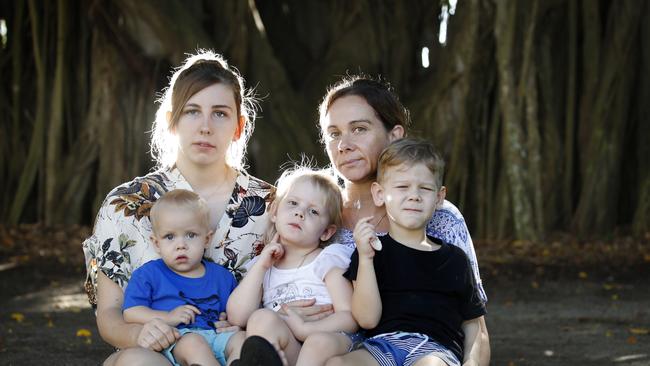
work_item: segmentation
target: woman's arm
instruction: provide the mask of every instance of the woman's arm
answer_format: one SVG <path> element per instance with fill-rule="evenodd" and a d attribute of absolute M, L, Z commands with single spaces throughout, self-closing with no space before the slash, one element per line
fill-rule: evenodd
<path fill-rule="evenodd" d="M 126 348 L 138 346 L 158 351 L 168 347 L 176 341 L 180 336 L 177 330 L 164 323 L 163 321 L 156 319 L 143 325 L 132 323 L 127 323 L 124 319 L 121 308 L 124 298 L 122 290 L 118 285 L 107 277 L 103 272 L 99 271 L 98 275 L 97 292 L 97 324 L 100 335 L 106 342 L 117 348 Z"/>
<path fill-rule="evenodd" d="M 442 205 L 434 214 L 427 228 L 427 234 L 441 239 L 462 249 L 468 257 L 476 283 L 476 292 L 483 302 L 487 302 L 487 297 L 481 281 L 477 258 L 472 239 L 463 216 L 460 212 L 457 207 L 450 202 L 445 200 Z M 480 366 L 489 366 L 491 353 L 490 347 L 489 336 L 484 316 L 480 316 L 480 325 L 479 336 L 481 344 L 480 359 Z M 444 217 L 450 214 L 454 219 L 451 225 L 448 220 Z"/>
<path fill-rule="evenodd" d="M 277 311 L 280 314 L 286 316 L 288 315 L 285 309 L 289 309 L 302 318 L 306 322 L 312 322 L 320 320 L 334 313 L 334 309 L 332 304 L 325 304 L 315 305 L 316 299 L 312 298 L 313 299 L 295 300 L 284 304 L 284 307 Z"/>
<path fill-rule="evenodd" d="M 194 306 L 186 304 L 179 306 L 171 311 L 164 311 L 154 310 L 145 306 L 134 306 L 124 310 L 123 314 L 125 322 L 133 323 L 144 324 L 155 319 L 160 319 L 170 326 L 174 327 L 182 323 L 185 324 L 191 324 L 195 322 L 195 315 L 200 314 L 200 310 Z"/>
<path fill-rule="evenodd" d="M 488 366 L 490 363 L 491 351 L 490 347 L 489 336 L 487 326 L 485 320 L 485 316 L 479 317 L 480 330 L 479 334 L 480 342 L 480 361 L 479 366 Z"/>
<path fill-rule="evenodd" d="M 303 341 L 311 334 L 317 332 L 333 332 L 342 331 L 351 333 L 358 330 L 358 326 L 352 315 L 351 311 L 352 285 L 347 279 L 343 277 L 344 270 L 335 266 L 327 274 L 324 280 L 333 303 L 334 309 L 334 313 L 326 318 L 316 321 L 303 321 L 301 317 L 286 306 L 285 310 L 288 314 L 286 321 L 295 336 L 298 340 Z"/>
<path fill-rule="evenodd" d="M 480 322 L 479 317 L 471 320 L 466 321 L 461 325 L 465 336 L 464 341 L 464 348 L 463 366 L 478 366 L 479 364 L 481 351 Z"/>

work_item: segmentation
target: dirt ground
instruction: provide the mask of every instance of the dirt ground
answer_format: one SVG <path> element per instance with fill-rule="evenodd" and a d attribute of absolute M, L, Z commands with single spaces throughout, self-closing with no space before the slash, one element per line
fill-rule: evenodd
<path fill-rule="evenodd" d="M 650 366 L 650 237 L 638 242 L 633 241 L 603 245 L 573 245 L 554 243 L 542 246 L 521 242 L 505 244 L 489 243 L 477 245 L 483 280 L 489 299 L 487 321 L 491 339 L 492 365 L 619 365 Z M 19 252 L 16 248 L 37 247 L 17 244 L 0 248 L 0 365 L 98 365 L 112 350 L 98 335 L 94 317 L 82 288 L 83 268 L 78 241 L 69 241 L 70 249 L 54 244 L 50 247 L 40 246 L 38 253 Z M 78 235 L 83 236 L 88 232 L 81 230 Z M 27 232 L 17 232 L 24 238 Z M 51 239 L 57 235 L 45 233 Z M 43 242 L 40 236 L 33 239 Z"/>

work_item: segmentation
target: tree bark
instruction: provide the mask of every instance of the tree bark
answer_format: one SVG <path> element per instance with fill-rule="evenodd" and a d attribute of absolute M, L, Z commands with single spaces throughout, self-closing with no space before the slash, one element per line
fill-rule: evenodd
<path fill-rule="evenodd" d="M 562 204 L 562 222 L 566 224 L 569 220 L 573 211 L 573 203 L 575 202 L 574 191 L 574 169 L 575 145 L 576 94 L 577 76 L 576 68 L 577 62 L 577 33 L 578 13 L 576 1 L 568 1 L 568 37 L 569 43 L 567 49 L 568 53 L 567 68 L 567 78 L 566 89 L 564 142 L 563 173 Z"/>
<path fill-rule="evenodd" d="M 497 47 L 496 52 L 499 80 L 499 98 L 503 121 L 504 157 L 504 161 L 510 193 L 515 234 L 516 238 L 532 240 L 536 240 L 539 236 L 534 223 L 534 215 L 529 192 L 527 188 L 527 176 L 526 161 L 529 153 L 526 148 L 526 141 L 521 124 L 523 119 L 519 111 L 521 107 L 521 102 L 516 92 L 513 58 L 514 43 L 516 28 L 516 3 L 497 2 L 496 9 L 495 34 Z"/>
<path fill-rule="evenodd" d="M 585 166 L 580 197 L 574 218 L 574 224 L 580 236 L 602 235 L 612 230 L 616 226 L 617 204 L 603 209 L 601 200 L 610 197 L 615 197 L 621 184 L 619 180 L 624 134 L 630 119 L 631 98 L 628 94 L 634 76 L 629 70 L 634 70 L 638 58 L 633 47 L 638 41 L 638 36 L 640 13 L 636 4 L 629 2 L 611 4 L 605 37 L 609 46 L 603 56 L 592 112 L 586 115 L 586 120 L 590 121 L 591 130 L 590 135 L 582 150 L 586 152 L 584 166 Z"/>
<path fill-rule="evenodd" d="M 641 51 L 640 66 L 640 70 L 637 82 L 639 90 L 637 101 L 637 116 L 636 143 L 637 149 L 636 158 L 638 165 L 635 170 L 638 174 L 638 193 L 632 202 L 636 203 L 633 220 L 633 232 L 640 237 L 647 236 L 650 232 L 650 145 L 648 142 L 648 136 L 650 136 L 650 98 L 650 47 L 646 46 L 650 43 L 650 23 L 646 20 L 650 18 L 650 6 L 645 3 L 643 12 L 645 21 L 641 22 L 640 40 L 638 44 Z"/>
<path fill-rule="evenodd" d="M 52 224 L 56 220 L 55 216 L 56 206 L 59 202 L 59 177 L 61 166 L 60 162 L 62 158 L 61 155 L 62 145 L 65 141 L 62 134 L 64 126 L 63 116 L 64 100 L 64 79 L 68 78 L 65 72 L 67 63 L 65 55 L 67 46 L 67 21 L 66 17 L 68 12 L 66 8 L 67 0 L 57 0 L 57 20 L 56 65 L 51 96 L 51 102 L 48 131 L 46 145 L 45 170 L 45 224 Z"/>
<path fill-rule="evenodd" d="M 46 61 L 41 42 L 41 31 L 39 24 L 41 20 L 37 6 L 34 0 L 29 0 L 28 5 L 30 17 L 33 49 L 36 74 L 36 102 L 35 106 L 36 114 L 27 156 L 25 161 L 25 165 L 20 177 L 15 193 L 15 198 L 12 202 L 8 220 L 9 224 L 15 224 L 19 222 L 25 206 L 28 197 L 34 188 L 34 183 L 41 164 L 43 160 L 43 148 L 45 124 L 46 106 L 45 100 L 46 96 L 46 77 L 45 73 Z"/>

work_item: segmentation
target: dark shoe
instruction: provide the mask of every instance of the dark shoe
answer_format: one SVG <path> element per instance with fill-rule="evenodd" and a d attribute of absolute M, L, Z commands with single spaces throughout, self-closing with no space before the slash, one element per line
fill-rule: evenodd
<path fill-rule="evenodd" d="M 282 361 L 275 348 L 272 344 L 265 339 L 259 336 L 249 336 L 244 342 L 242 346 L 239 359 L 235 360 L 231 363 L 231 366 L 282 366 Z"/>

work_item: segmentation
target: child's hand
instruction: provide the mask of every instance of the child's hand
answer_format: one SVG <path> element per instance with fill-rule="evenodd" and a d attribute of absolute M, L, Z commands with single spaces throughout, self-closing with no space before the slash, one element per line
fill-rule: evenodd
<path fill-rule="evenodd" d="M 187 305 L 182 305 L 169 312 L 164 320 L 168 324 L 171 326 L 176 326 L 182 323 L 187 325 L 191 324 L 195 322 L 195 315 L 201 314 L 200 310 L 194 306 L 185 304 Z"/>
<path fill-rule="evenodd" d="M 369 223 L 374 218 L 370 216 L 360 219 L 357 223 L 354 230 L 353 235 L 357 248 L 360 257 L 373 258 L 375 254 L 375 250 L 381 250 L 381 243 L 376 235 L 375 226 Z"/>
<path fill-rule="evenodd" d="M 276 233 L 272 240 L 266 244 L 260 255 L 258 262 L 262 265 L 267 269 L 271 267 L 275 262 L 283 257 L 284 253 L 284 248 L 279 242 L 280 239 L 279 234 Z"/>

